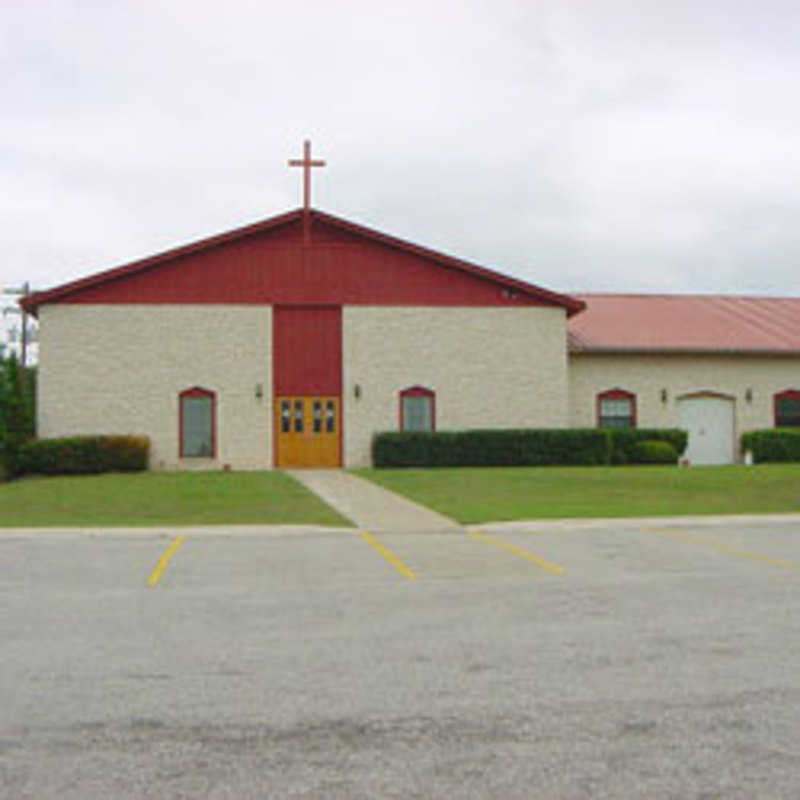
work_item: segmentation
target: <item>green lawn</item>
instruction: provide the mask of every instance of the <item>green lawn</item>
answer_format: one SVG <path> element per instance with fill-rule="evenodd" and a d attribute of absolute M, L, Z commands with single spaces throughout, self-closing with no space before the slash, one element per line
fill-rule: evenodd
<path fill-rule="evenodd" d="M 72 477 L 29 478 L 0 484 L 0 527 L 208 525 L 217 524 L 312 524 L 346 526 L 352 525 L 289 476 L 276 472 L 151 472 Z"/>
<path fill-rule="evenodd" d="M 591 467 L 387 469 L 358 469 L 357 474 L 465 524 L 522 519 L 555 518 L 660 516 L 667 515 L 800 512 L 800 465 L 769 464 L 751 467 L 737 466 L 684 468 L 672 467 Z"/>

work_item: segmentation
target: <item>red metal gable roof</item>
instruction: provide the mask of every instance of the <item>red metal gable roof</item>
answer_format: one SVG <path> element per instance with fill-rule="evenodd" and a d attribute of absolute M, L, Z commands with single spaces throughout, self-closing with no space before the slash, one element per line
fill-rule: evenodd
<path fill-rule="evenodd" d="M 23 305 L 34 314 L 41 305 L 51 303 L 360 303 L 455 305 L 545 304 L 564 308 L 569 316 L 583 309 L 580 301 L 425 248 L 315 210 L 310 211 L 310 237 L 307 243 L 303 236 L 303 210 L 297 210 L 28 296 Z"/>
<path fill-rule="evenodd" d="M 579 298 L 586 302 L 586 311 L 568 322 L 569 348 L 574 353 L 629 352 L 691 352 L 785 354 L 800 353 L 800 298 L 777 298 L 713 295 L 661 295 L 579 294 Z"/>

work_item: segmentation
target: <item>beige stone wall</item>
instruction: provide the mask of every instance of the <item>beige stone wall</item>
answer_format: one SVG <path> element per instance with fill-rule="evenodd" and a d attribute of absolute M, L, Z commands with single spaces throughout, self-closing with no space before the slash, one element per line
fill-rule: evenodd
<path fill-rule="evenodd" d="M 596 394 L 607 389 L 620 388 L 637 394 L 637 420 L 639 427 L 675 427 L 678 422 L 677 398 L 685 394 L 703 391 L 711 391 L 733 397 L 737 448 L 740 434 L 744 431 L 773 426 L 773 394 L 789 388 L 800 388 L 800 357 L 768 357 L 705 355 L 650 356 L 646 355 L 581 355 L 571 354 L 569 360 L 570 427 L 594 427 L 596 423 Z M 661 388 L 667 389 L 668 398 L 666 404 L 661 401 Z M 746 391 L 752 389 L 752 402 L 746 401 Z"/>
<path fill-rule="evenodd" d="M 94 433 L 150 435 L 152 443 L 151 465 L 155 468 L 219 468 L 226 463 L 235 469 L 268 468 L 272 463 L 271 422 L 271 308 L 262 306 L 53 305 L 40 308 L 39 435 L 44 437 Z M 179 459 L 179 392 L 197 385 L 217 392 L 217 459 Z M 263 386 L 263 398 L 255 398 L 256 383 Z"/>
<path fill-rule="evenodd" d="M 354 306 L 343 308 L 343 363 L 344 455 L 346 466 L 369 465 L 372 433 L 398 429 L 398 392 L 412 385 L 422 385 L 436 392 L 436 430 L 479 428 L 542 427 L 564 427 L 567 423 L 567 390 L 565 312 L 561 309 L 541 307 L 495 308 L 390 307 Z M 354 398 L 354 385 L 361 386 L 361 398 Z"/>

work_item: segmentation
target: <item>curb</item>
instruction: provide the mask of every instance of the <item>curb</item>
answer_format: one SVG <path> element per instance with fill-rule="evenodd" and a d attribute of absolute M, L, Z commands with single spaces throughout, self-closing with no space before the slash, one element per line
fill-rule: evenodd
<path fill-rule="evenodd" d="M 475 524 L 464 527 L 491 529 L 498 531 L 524 530 L 528 531 L 577 530 L 587 530 L 611 527 L 626 529 L 634 529 L 649 525 L 677 527 L 716 527 L 724 525 L 741 525 L 785 523 L 800 524 L 800 513 L 791 512 L 782 514 L 759 514 L 663 516 L 648 517 L 598 518 L 568 518 L 503 521 Z"/>

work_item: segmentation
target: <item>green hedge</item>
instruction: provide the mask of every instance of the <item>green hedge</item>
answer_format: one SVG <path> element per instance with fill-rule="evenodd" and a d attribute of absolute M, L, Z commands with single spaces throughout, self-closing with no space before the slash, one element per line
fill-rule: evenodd
<path fill-rule="evenodd" d="M 685 449 L 688 434 L 679 430 L 577 429 L 507 429 L 503 430 L 475 430 L 428 433 L 409 433 L 387 432 L 375 434 L 372 444 L 372 460 L 375 467 L 507 466 L 598 465 L 617 463 L 637 463 L 636 443 L 645 440 L 667 441 L 678 453 Z"/>
<path fill-rule="evenodd" d="M 677 464 L 678 456 L 676 449 L 670 442 L 661 440 L 644 440 L 636 443 L 633 449 L 633 454 L 636 464 Z"/>
<path fill-rule="evenodd" d="M 752 451 L 754 463 L 773 462 L 800 462 L 800 428 L 777 428 L 751 431 L 742 434 L 741 441 L 742 452 Z"/>
<path fill-rule="evenodd" d="M 609 463 L 616 464 L 622 464 L 651 463 L 640 461 L 640 450 L 636 447 L 641 441 L 656 441 L 667 442 L 672 445 L 676 453 L 676 459 L 685 451 L 688 440 L 688 433 L 682 430 L 674 429 L 619 428 L 617 429 L 606 429 L 611 438 L 611 450 Z"/>
<path fill-rule="evenodd" d="M 63 438 L 30 440 L 22 446 L 20 454 L 20 472 L 46 474 L 85 474 L 118 471 L 137 471 L 146 470 L 148 466 L 150 443 L 148 437 L 132 436 L 110 436 L 96 435 Z"/>

